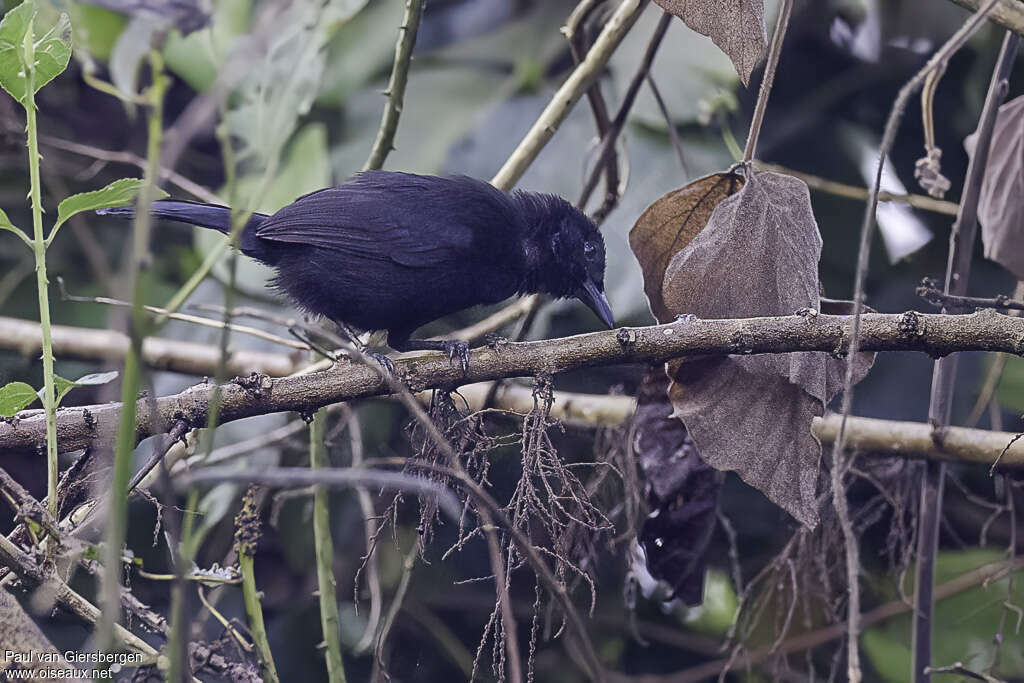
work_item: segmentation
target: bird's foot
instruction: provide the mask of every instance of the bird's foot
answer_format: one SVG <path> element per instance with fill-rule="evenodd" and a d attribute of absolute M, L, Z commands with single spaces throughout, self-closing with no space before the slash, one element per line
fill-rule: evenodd
<path fill-rule="evenodd" d="M 364 354 L 367 358 L 381 366 L 382 370 L 387 373 L 389 377 L 394 377 L 396 373 L 396 369 L 393 361 L 387 355 L 373 352 L 364 352 Z"/>
<path fill-rule="evenodd" d="M 443 349 L 448 357 L 451 364 L 454 365 L 458 361 L 461 368 L 464 373 L 468 371 L 470 362 L 470 347 L 468 342 L 456 340 L 450 340 L 443 343 Z"/>
<path fill-rule="evenodd" d="M 483 340 L 486 345 L 493 350 L 495 350 L 500 346 L 507 346 L 511 341 L 505 336 L 492 332 L 484 335 Z"/>

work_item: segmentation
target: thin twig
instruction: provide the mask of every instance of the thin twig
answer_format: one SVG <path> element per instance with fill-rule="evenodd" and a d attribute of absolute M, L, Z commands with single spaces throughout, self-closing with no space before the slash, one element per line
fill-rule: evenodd
<path fill-rule="evenodd" d="M 603 2 L 592 0 L 581 0 L 567 20 L 561 31 L 566 36 L 574 60 L 577 65 L 583 60 L 589 48 L 587 43 L 588 33 L 587 23 L 596 9 L 605 7 Z M 601 81 L 596 79 L 594 83 L 586 92 L 593 115 L 599 141 L 605 138 L 611 126 L 607 104 L 601 91 Z M 618 166 L 619 162 L 614 147 L 604 163 L 606 202 L 614 203 L 618 200 L 620 180 Z"/>
<path fill-rule="evenodd" d="M 107 162 L 121 163 L 135 166 L 141 169 L 146 168 L 146 160 L 131 152 L 108 150 L 89 145 L 44 135 L 40 137 L 40 141 L 45 145 L 80 155 Z M 222 204 L 223 200 L 213 192 L 165 166 L 161 166 L 158 172 L 161 179 L 169 182 L 200 200 L 210 203 Z"/>
<path fill-rule="evenodd" d="M 1015 300 L 1003 295 L 989 298 L 979 297 L 962 296 L 946 293 L 938 289 L 934 280 L 926 278 L 924 282 L 916 288 L 916 294 L 935 306 L 952 311 L 985 308 L 1013 310 L 1024 310 L 1024 301 Z"/>
<path fill-rule="evenodd" d="M 977 226 L 980 195 L 999 106 L 1005 98 L 1008 87 L 1008 80 L 1017 52 L 1019 37 L 1008 30 L 1005 35 L 978 123 L 977 145 L 969 163 L 959 211 L 951 233 L 944 294 L 962 296 L 966 293 Z M 932 594 L 940 524 L 942 519 L 943 486 L 946 478 L 944 463 L 927 463 L 925 469 L 920 506 L 914 603 L 915 609 L 912 621 L 912 680 L 916 683 L 927 683 L 930 679 L 926 669 L 931 665 L 934 606 Z M 950 424 L 957 363 L 957 357 L 936 360 L 934 364 L 929 409 L 929 420 L 938 436 Z M 937 63 L 933 73 L 944 67 L 952 52 Z M 982 17 L 993 5 L 989 4 L 975 16 Z"/>
<path fill-rule="evenodd" d="M 259 329 L 187 314 L 178 313 L 168 309 L 150 305 L 146 305 L 142 307 L 148 313 L 158 316 L 158 319 L 172 319 L 196 324 L 217 329 L 230 329 L 238 333 L 252 336 L 284 346 L 301 350 L 310 350 L 307 345 L 277 336 Z M 62 277 L 57 278 L 62 299 L 70 302 L 95 303 L 112 306 L 125 307 L 131 307 L 132 303 L 108 297 L 87 297 L 71 295 L 66 291 Z"/>
<path fill-rule="evenodd" d="M 831 194 L 836 196 L 860 200 L 868 200 L 871 192 L 866 188 L 842 183 L 792 169 L 777 164 L 755 161 L 753 166 L 758 170 L 766 170 L 793 176 L 802 180 L 812 189 Z M 878 201 L 884 202 L 905 203 L 915 208 L 955 216 L 958 210 L 958 204 L 945 200 L 939 200 L 924 195 L 914 194 L 898 194 L 880 190 L 878 194 Z"/>
<path fill-rule="evenodd" d="M 374 520 L 375 512 L 369 490 L 365 487 L 357 487 L 356 491 L 363 518 L 364 535 L 367 555 L 365 561 L 366 582 L 370 595 L 370 609 L 364 634 L 352 649 L 358 654 L 371 649 L 381 616 L 383 603 L 381 590 L 379 563 L 373 538 L 376 532 Z M 343 410 L 350 441 L 351 459 L 352 466 L 358 468 L 364 466 L 364 450 L 361 426 L 357 414 L 346 404 L 340 404 Z M 353 602 L 358 614 L 359 594 L 357 580 L 353 589 Z"/>
<path fill-rule="evenodd" d="M 173 444 L 183 438 L 188 430 L 188 424 L 182 420 L 178 420 L 174 424 L 170 431 L 163 437 L 162 442 L 154 446 L 153 453 L 143 466 L 134 474 L 130 481 L 128 488 L 129 495 L 149 473 L 158 464 L 162 461 Z"/>
<path fill-rule="evenodd" d="M 671 143 L 679 161 L 683 172 L 684 179 L 690 175 L 681 141 L 670 113 L 651 72 L 647 72 L 647 82 L 653 96 L 661 114 L 665 120 L 667 130 Z"/>
<path fill-rule="evenodd" d="M 454 519 L 458 519 L 461 508 L 456 498 L 446 489 L 438 483 L 402 473 L 367 469 L 320 467 L 314 473 L 308 469 L 276 467 L 252 471 L 226 467 L 208 467 L 184 473 L 174 482 L 177 488 L 186 490 L 199 484 L 227 482 L 244 482 L 272 488 L 331 487 L 349 488 L 356 486 L 370 486 L 383 489 L 398 490 L 430 497 L 436 501 L 440 509 Z"/>
<path fill-rule="evenodd" d="M 988 370 L 977 399 L 965 422 L 966 426 L 973 427 L 979 422 L 983 413 L 993 405 L 993 398 L 1001 380 L 1008 358 L 1005 354 L 997 354 Z M 1019 281 L 1015 287 L 1014 297 L 1024 296 L 1024 281 Z M 993 422 L 990 426 L 994 429 L 1002 429 L 1001 425 L 997 425 Z M 1020 315 L 1017 313 L 1010 313 L 1010 315 Z"/>
<path fill-rule="evenodd" d="M 630 82 L 616 115 L 601 142 L 595 163 L 576 203 L 581 209 L 585 207 L 611 154 L 641 87 L 649 72 L 661 43 L 673 18 L 673 14 L 664 11 L 648 43 L 643 56 Z M 608 210 L 603 207 L 602 215 L 607 215 Z"/>
<path fill-rule="evenodd" d="M 402 110 L 409 69 L 425 0 L 406 0 L 402 24 L 399 28 L 399 36 L 396 44 L 394 62 L 386 93 L 387 101 L 376 137 L 369 156 L 364 165 L 363 170 L 380 169 L 392 149 L 400 115 Z"/>
<path fill-rule="evenodd" d="M 603 29 L 584 59 L 556 92 L 549 103 L 516 149 L 490 182 L 500 189 L 507 190 L 512 188 L 551 138 L 584 92 L 588 90 L 621 41 L 633 25 L 646 5 L 646 0 L 623 0 Z"/>
<path fill-rule="evenodd" d="M 992 8 L 998 0 L 990 0 L 985 9 L 972 17 L 935 53 L 925 66 L 900 91 L 892 107 L 881 142 L 875 179 L 871 187 L 862 225 L 856 273 L 855 277 L 853 326 L 848 358 L 853 358 L 859 350 L 865 282 L 869 264 L 869 256 L 884 162 L 892 147 L 898 127 L 910 97 L 921 86 L 928 75 L 960 48 L 973 33 L 983 25 L 986 12 Z M 840 429 L 832 451 L 833 470 L 838 470 L 834 476 L 833 487 L 837 484 L 838 473 L 842 471 L 845 442 L 845 423 L 852 410 L 854 363 L 848 362 L 846 372 Z M 856 615 L 859 605 L 852 602 L 854 596 L 852 592 L 849 610 L 851 618 L 848 639 L 851 660 L 849 669 L 853 670 L 859 630 Z M 851 591 L 857 591 L 856 567 L 852 567 L 848 557 L 848 581 L 852 578 Z M 834 491 L 834 501 L 845 492 Z"/>
<path fill-rule="evenodd" d="M 764 72 L 743 155 L 743 163 L 750 163 L 753 159 L 756 151 L 756 147 L 779 59 L 793 4 L 793 0 L 784 0 L 779 12 L 771 42 Z"/>

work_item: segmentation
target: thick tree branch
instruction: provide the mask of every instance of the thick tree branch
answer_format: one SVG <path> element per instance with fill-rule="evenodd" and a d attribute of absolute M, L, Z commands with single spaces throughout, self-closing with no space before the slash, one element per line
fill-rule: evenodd
<path fill-rule="evenodd" d="M 125 356 L 130 344 L 129 336 L 117 331 L 58 325 L 52 325 L 51 330 L 54 356 L 66 359 L 93 361 L 121 361 Z M 213 376 L 220 361 L 220 349 L 215 345 L 151 337 L 146 337 L 142 347 L 142 360 L 148 367 L 160 370 L 167 370 L 200 376 Z M 284 376 L 296 371 L 302 363 L 297 354 L 294 359 L 285 354 L 257 351 L 229 349 L 226 366 L 228 372 L 237 376 L 255 372 L 276 376 Z M 41 347 L 41 330 L 38 322 L 0 316 L 0 350 L 12 350 L 25 356 L 38 357 Z"/>
<path fill-rule="evenodd" d="M 549 340 L 484 347 L 473 352 L 469 371 L 464 373 L 440 354 L 409 355 L 396 360 L 396 369 L 414 392 L 433 387 L 455 387 L 474 382 L 630 362 L 658 363 L 675 357 L 711 354 L 743 354 L 803 351 L 843 352 L 849 345 L 852 317 L 808 313 L 782 317 L 716 320 L 684 319 L 663 325 L 622 329 Z M 939 356 L 959 351 L 993 351 L 1024 354 L 1024 320 L 987 310 L 967 315 L 919 314 L 863 314 L 860 349 L 868 351 L 917 351 Z M 221 423 L 279 411 L 311 412 L 330 403 L 390 394 L 389 385 L 371 368 L 342 362 L 325 371 L 278 379 L 258 375 L 223 385 Z M 175 395 L 139 401 L 136 435 L 139 440 L 154 433 L 155 426 L 183 420 L 192 425 L 205 425 L 214 386 L 202 383 Z M 120 403 L 61 409 L 58 415 L 59 449 L 66 452 L 114 438 Z M 24 411 L 12 420 L 0 423 L 0 451 L 34 452 L 43 437 L 43 417 L 40 411 Z M 159 414 L 151 414 L 151 403 Z"/>
<path fill-rule="evenodd" d="M 934 437 L 932 426 L 923 422 L 902 421 L 850 416 L 847 420 L 846 448 L 873 454 L 930 459 L 941 459 L 991 465 L 1014 437 L 1014 433 L 952 426 L 943 432 L 939 442 Z M 631 418 L 635 410 L 633 397 L 576 393 L 559 391 L 555 393 L 550 415 L 565 422 L 616 427 Z M 533 408 L 533 388 L 505 382 L 494 397 L 493 406 L 521 414 L 528 414 Z M 822 418 L 814 418 L 812 432 L 822 443 L 833 443 L 838 433 L 841 416 L 830 414 Z M 459 394 L 473 410 L 482 409 L 490 393 L 491 383 L 480 383 L 459 388 Z M 999 462 L 1002 467 L 1024 468 L 1024 438 L 1012 444 Z"/>

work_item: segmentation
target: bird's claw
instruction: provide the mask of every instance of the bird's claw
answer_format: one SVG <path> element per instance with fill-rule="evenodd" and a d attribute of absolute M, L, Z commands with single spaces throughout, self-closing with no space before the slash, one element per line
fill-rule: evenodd
<path fill-rule="evenodd" d="M 500 346 L 507 346 L 511 341 L 505 336 L 492 332 L 484 335 L 483 340 L 488 347 L 495 350 Z"/>
<path fill-rule="evenodd" d="M 373 361 L 380 365 L 383 370 L 390 376 L 395 376 L 396 369 L 394 363 L 387 355 L 373 352 L 366 352 L 366 356 Z"/>
<path fill-rule="evenodd" d="M 470 348 L 468 343 L 464 341 L 453 340 L 444 342 L 444 351 L 447 355 L 451 364 L 454 365 L 457 359 L 463 372 L 468 372 L 470 361 Z"/>

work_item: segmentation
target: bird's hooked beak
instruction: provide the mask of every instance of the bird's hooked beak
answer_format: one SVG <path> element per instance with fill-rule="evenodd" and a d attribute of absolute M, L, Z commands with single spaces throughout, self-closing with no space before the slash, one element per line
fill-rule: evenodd
<path fill-rule="evenodd" d="M 615 325 L 613 315 L 609 303 L 605 294 L 597 285 L 588 279 L 584 283 L 575 293 L 575 297 L 584 303 L 610 328 L 614 328 Z"/>

